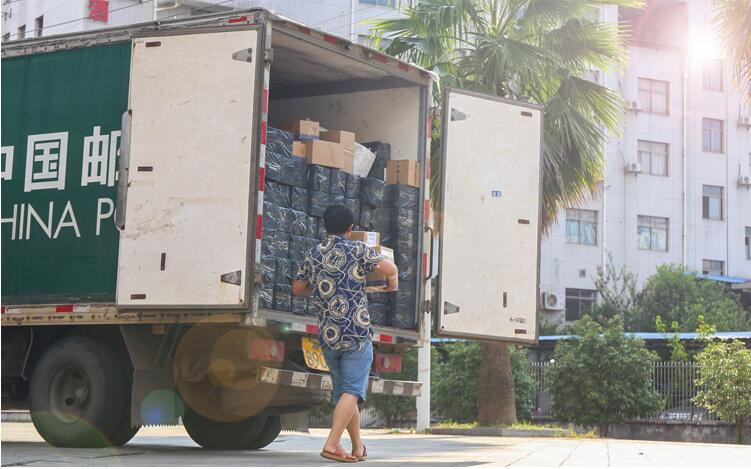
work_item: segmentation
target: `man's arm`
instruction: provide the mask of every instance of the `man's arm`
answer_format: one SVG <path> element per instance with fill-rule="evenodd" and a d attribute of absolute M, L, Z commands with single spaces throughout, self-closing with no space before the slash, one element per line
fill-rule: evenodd
<path fill-rule="evenodd" d="M 292 294 L 296 296 L 303 296 L 312 295 L 313 291 L 308 280 L 294 280 L 292 284 Z"/>
<path fill-rule="evenodd" d="M 388 291 L 398 291 L 398 269 L 396 265 L 392 262 L 386 259 L 383 259 L 377 263 L 374 270 L 384 275 L 388 280 Z"/>

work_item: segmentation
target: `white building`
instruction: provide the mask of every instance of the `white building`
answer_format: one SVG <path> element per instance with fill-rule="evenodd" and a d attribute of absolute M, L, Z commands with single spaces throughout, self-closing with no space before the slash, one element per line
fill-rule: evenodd
<path fill-rule="evenodd" d="M 159 20 L 180 19 L 208 13 L 255 7 L 264 7 L 280 14 L 330 33 L 363 43 L 369 40 L 369 20 L 399 16 L 399 12 L 394 7 L 396 0 L 98 0 L 2 0 L 2 41 L 96 29 L 152 21 L 156 16 Z"/>
<path fill-rule="evenodd" d="M 610 253 L 617 269 L 622 266 L 636 274 L 640 285 L 653 273 L 658 265 L 668 263 L 683 264 L 693 271 L 751 279 L 751 107 L 742 103 L 738 90 L 731 82 L 726 65 L 712 46 L 707 18 L 710 2 L 705 0 L 660 0 L 649 2 L 643 12 L 620 11 L 620 19 L 630 21 L 634 32 L 629 48 L 629 62 L 623 75 L 601 77 L 602 83 L 621 93 L 630 105 L 620 135 L 611 137 L 606 146 L 606 167 L 600 193 L 580 206 L 560 211 L 557 224 L 542 244 L 541 280 L 544 308 L 541 317 L 548 321 L 572 321 L 592 305 L 595 298 L 594 277 Z M 619 10 L 612 8 L 601 12 L 605 21 L 618 21 Z"/>

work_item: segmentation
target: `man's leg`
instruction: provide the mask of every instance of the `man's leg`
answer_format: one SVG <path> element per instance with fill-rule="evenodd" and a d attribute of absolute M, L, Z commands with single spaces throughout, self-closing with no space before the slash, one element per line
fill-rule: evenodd
<path fill-rule="evenodd" d="M 350 437 L 352 444 L 352 452 L 353 456 L 357 457 L 361 457 L 364 451 L 364 445 L 363 445 L 360 433 L 360 414 L 359 409 L 356 404 L 355 410 L 347 428 L 348 433 Z"/>
<path fill-rule="evenodd" d="M 358 397 L 348 393 L 343 393 L 339 399 L 334 411 L 332 421 L 332 427 L 323 449 L 328 452 L 335 453 L 339 447 L 342 434 L 352 419 L 354 414 L 357 410 Z"/>

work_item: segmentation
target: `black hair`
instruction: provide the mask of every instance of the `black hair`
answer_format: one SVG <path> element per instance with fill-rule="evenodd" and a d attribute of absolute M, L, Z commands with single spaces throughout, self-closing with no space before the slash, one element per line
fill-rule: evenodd
<path fill-rule="evenodd" d="M 345 206 L 339 205 L 331 205 L 325 209 L 323 217 L 324 226 L 328 234 L 339 235 L 346 233 L 351 228 L 354 223 L 354 217 L 350 209 Z"/>

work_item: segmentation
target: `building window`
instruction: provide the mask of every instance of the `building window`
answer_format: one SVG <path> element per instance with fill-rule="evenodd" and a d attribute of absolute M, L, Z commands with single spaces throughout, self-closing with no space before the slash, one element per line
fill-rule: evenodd
<path fill-rule="evenodd" d="M 642 250 L 661 251 L 667 251 L 668 247 L 668 218 L 646 216 L 638 215 L 638 228 L 637 232 L 638 238 L 638 248 Z"/>
<path fill-rule="evenodd" d="M 20 26 L 19 26 L 17 30 L 17 35 L 16 39 L 24 39 L 26 35 L 26 26 L 24 25 Z"/>
<path fill-rule="evenodd" d="M 745 227 L 745 247 L 746 259 L 751 260 L 751 227 Z"/>
<path fill-rule="evenodd" d="M 704 219 L 717 220 L 723 220 L 723 187 L 707 185 L 703 185 L 702 210 Z"/>
<path fill-rule="evenodd" d="M 710 260 L 704 259 L 702 269 L 703 274 L 708 275 L 724 275 L 724 261 Z"/>
<path fill-rule="evenodd" d="M 703 118 L 702 121 L 702 150 L 707 152 L 722 153 L 723 151 L 723 137 L 724 123 L 722 120 Z"/>
<path fill-rule="evenodd" d="M 40 37 L 42 36 L 42 32 L 44 28 L 43 15 L 38 17 L 35 20 L 35 35 L 36 37 Z"/>
<path fill-rule="evenodd" d="M 639 101 L 643 111 L 656 114 L 668 115 L 668 82 L 643 78 L 638 78 L 639 96 Z"/>
<path fill-rule="evenodd" d="M 595 246 L 597 245 L 597 212 L 592 210 L 570 209 L 566 209 L 566 239 L 568 243 Z"/>
<path fill-rule="evenodd" d="M 6 42 L 10 40 L 10 33 L 7 33 L 2 36 L 2 42 Z"/>
<path fill-rule="evenodd" d="M 703 66 L 703 79 L 702 81 L 704 90 L 715 91 L 723 91 L 723 61 L 718 59 L 712 59 L 706 61 Z"/>
<path fill-rule="evenodd" d="M 575 321 L 580 319 L 585 314 L 591 315 L 596 301 L 597 290 L 593 290 L 566 288 L 565 292 L 566 296 L 565 307 L 565 321 Z"/>
<path fill-rule="evenodd" d="M 664 176 L 668 176 L 668 144 L 662 143 L 638 140 L 638 159 L 642 169 L 642 173 L 651 175 Z"/>

